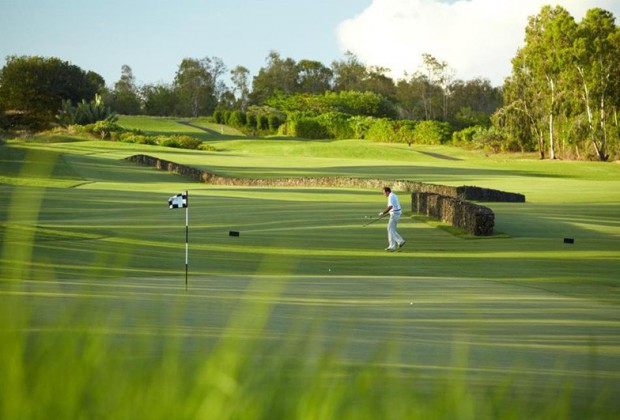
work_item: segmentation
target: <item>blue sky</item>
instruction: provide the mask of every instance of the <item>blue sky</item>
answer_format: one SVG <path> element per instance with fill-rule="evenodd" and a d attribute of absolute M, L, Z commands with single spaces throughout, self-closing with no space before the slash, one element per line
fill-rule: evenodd
<path fill-rule="evenodd" d="M 476 77 L 488 78 L 495 85 L 500 85 L 510 72 L 510 60 L 522 42 L 527 17 L 539 12 L 545 0 L 178 0 L 0 0 L 0 65 L 8 55 L 36 55 L 61 58 L 84 69 L 98 72 L 110 86 L 119 79 L 122 65 L 129 64 L 138 83 L 171 83 L 182 58 L 220 57 L 229 70 L 240 64 L 249 69 L 252 77 L 263 66 L 270 51 L 276 51 L 284 58 L 317 60 L 329 67 L 334 60 L 343 60 L 348 49 L 367 64 L 391 68 L 395 79 L 419 70 L 421 53 L 429 53 L 453 68 L 456 77 L 467 80 Z M 565 7 L 579 20 L 588 8 L 602 7 L 620 18 L 620 0 L 560 0 L 555 2 Z"/>

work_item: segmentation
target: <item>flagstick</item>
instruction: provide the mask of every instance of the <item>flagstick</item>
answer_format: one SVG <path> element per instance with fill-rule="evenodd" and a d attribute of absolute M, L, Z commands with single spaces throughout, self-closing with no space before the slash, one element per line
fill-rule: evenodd
<path fill-rule="evenodd" d="M 188 191 L 186 191 L 187 202 L 186 211 L 186 233 L 185 256 L 185 286 L 186 292 L 188 289 L 188 267 L 189 261 L 188 261 L 189 239 L 189 211 L 188 213 L 189 205 L 189 198 Z"/>

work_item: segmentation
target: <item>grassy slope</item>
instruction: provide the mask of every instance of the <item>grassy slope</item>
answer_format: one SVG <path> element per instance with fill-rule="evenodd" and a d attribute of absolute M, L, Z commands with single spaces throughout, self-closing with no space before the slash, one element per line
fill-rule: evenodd
<path fill-rule="evenodd" d="M 545 389 L 559 407 L 571 400 L 589 411 L 617 412 L 618 408 L 605 394 L 620 382 L 620 318 L 617 274 L 620 258 L 620 166 L 613 164 L 538 161 L 526 158 L 488 156 L 444 147 L 414 147 L 372 144 L 356 141 L 320 142 L 243 139 L 204 135 L 220 152 L 209 153 L 100 142 L 20 143 L 2 149 L 4 162 L 24 161 L 24 165 L 2 165 L 0 191 L 10 199 L 0 210 L 3 231 L 2 278 L 21 278 L 38 325 L 50 325 L 69 316 L 58 308 L 89 302 L 86 319 L 100 312 L 129 337 L 138 337 L 137 330 L 157 331 L 165 337 L 183 337 L 183 348 L 197 356 L 213 345 L 209 337 L 239 336 L 251 341 L 258 330 L 258 349 L 276 346 L 289 361 L 289 347 L 309 339 L 299 353 L 302 372 L 308 360 L 326 358 L 323 348 L 338 343 L 338 363 L 362 361 L 369 366 L 399 366 L 398 377 L 434 385 L 463 381 L 468 390 L 458 397 L 480 410 L 488 409 L 484 399 L 469 396 L 472 384 L 494 393 L 510 390 L 510 397 L 495 397 L 517 412 L 534 403 Z M 134 153 L 145 153 L 224 174 L 249 177 L 335 175 L 418 180 L 437 183 L 479 185 L 527 194 L 527 204 L 489 204 L 496 211 L 499 236 L 485 239 L 455 236 L 417 217 L 406 217 L 399 226 L 409 244 L 400 254 L 384 254 L 385 225 L 361 226 L 385 204 L 379 191 L 351 190 L 232 188 L 189 183 L 180 177 L 140 167 L 119 160 Z M 183 291 L 184 211 L 168 211 L 166 198 L 185 189 L 190 189 L 190 294 Z M 173 132 L 176 126 L 168 121 L 132 120 L 152 132 Z M 556 391 L 572 385 L 577 393 L 558 403 Z M 457 161 L 433 158 L 419 151 L 439 153 L 462 159 Z M 561 243 L 566 235 L 575 238 L 574 246 Z M 280 375 L 283 366 L 275 364 L 270 375 Z M 229 229 L 241 232 L 238 238 L 228 237 Z M 386 344 L 388 353 L 372 355 Z M 317 328 L 317 334 L 302 334 L 309 328 Z M 233 346 L 231 354 L 246 354 Z M 248 362 L 247 370 L 256 370 L 256 365 Z M 151 342 L 143 351 L 155 351 Z M 301 388 L 299 398 L 309 398 Z"/>

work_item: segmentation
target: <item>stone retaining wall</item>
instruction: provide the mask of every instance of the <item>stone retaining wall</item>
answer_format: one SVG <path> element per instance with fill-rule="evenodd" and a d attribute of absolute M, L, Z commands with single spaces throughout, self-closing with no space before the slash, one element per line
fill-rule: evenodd
<path fill-rule="evenodd" d="M 456 198 L 444 196 L 438 194 L 421 192 L 415 192 L 411 194 L 412 204 L 412 211 L 421 214 L 437 219 L 454 226 L 476 236 L 489 236 L 493 234 L 495 216 L 493 211 L 489 208 Z"/>
<path fill-rule="evenodd" d="M 492 236 L 495 216 L 490 208 L 472 203 L 466 200 L 504 202 L 525 202 L 525 195 L 477 187 L 467 186 L 456 187 L 409 181 L 391 181 L 372 179 L 337 177 L 310 177 L 279 179 L 256 179 L 227 177 L 221 176 L 183 165 L 146 155 L 135 155 L 127 158 L 127 160 L 175 173 L 185 176 L 196 181 L 216 185 L 241 186 L 290 187 L 318 187 L 325 188 L 334 187 L 349 188 L 380 189 L 387 184 L 395 191 L 401 191 L 412 192 L 412 211 L 429 216 L 450 224 L 476 236 Z"/>
<path fill-rule="evenodd" d="M 463 200 L 505 202 L 525 202 L 524 195 L 494 190 L 468 186 L 456 187 L 401 180 L 385 180 L 341 177 L 304 177 L 280 179 L 256 179 L 227 177 L 221 176 L 183 165 L 146 155 L 135 155 L 127 158 L 127 160 L 186 176 L 197 181 L 217 185 L 244 186 L 299 187 L 330 187 L 353 188 L 380 189 L 387 184 L 395 191 L 431 193 Z"/>

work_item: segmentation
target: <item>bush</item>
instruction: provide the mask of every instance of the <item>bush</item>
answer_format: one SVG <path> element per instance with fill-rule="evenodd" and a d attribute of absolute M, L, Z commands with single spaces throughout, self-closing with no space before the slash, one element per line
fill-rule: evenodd
<path fill-rule="evenodd" d="M 223 111 L 219 110 L 215 110 L 213 114 L 213 121 L 218 124 L 223 124 L 225 123 Z"/>
<path fill-rule="evenodd" d="M 118 133 L 123 130 L 119 125 L 114 122 L 110 120 L 102 120 L 96 122 L 93 126 L 93 133 L 98 133 L 102 140 L 110 137 L 112 132 Z"/>
<path fill-rule="evenodd" d="M 349 119 L 349 125 L 354 133 L 353 136 L 356 139 L 365 139 L 368 131 L 374 119 L 373 117 L 358 116 L 354 116 Z"/>
<path fill-rule="evenodd" d="M 268 120 L 268 126 L 270 131 L 273 132 L 277 132 L 277 131 L 280 126 L 284 121 L 281 119 L 279 115 L 275 114 L 269 114 L 267 118 Z"/>
<path fill-rule="evenodd" d="M 484 150 L 489 151 L 494 153 L 498 153 L 506 150 L 505 148 L 516 142 L 506 142 L 505 136 L 493 127 L 486 129 L 482 129 L 475 133 L 473 137 L 473 142 L 475 146 Z"/>
<path fill-rule="evenodd" d="M 241 127 L 245 126 L 247 122 L 247 118 L 245 113 L 239 110 L 236 110 L 231 112 L 228 120 L 228 125 L 235 127 Z"/>
<path fill-rule="evenodd" d="M 256 118 L 256 128 L 259 130 L 267 130 L 269 126 L 268 119 L 267 115 L 258 115 Z"/>
<path fill-rule="evenodd" d="M 257 118 L 256 114 L 255 114 L 249 113 L 251 114 L 247 114 L 246 119 L 246 125 L 251 128 L 253 129 L 257 127 Z"/>
<path fill-rule="evenodd" d="M 414 130 L 414 135 L 415 143 L 436 145 L 445 143 L 450 140 L 451 132 L 450 124 L 446 122 L 430 121 L 421 121 L 416 126 Z"/>
<path fill-rule="evenodd" d="M 326 128 L 329 134 L 329 138 L 342 139 L 348 139 L 355 138 L 355 133 L 349 121 L 350 117 L 346 114 L 338 112 L 332 112 L 330 113 L 322 114 L 315 119 Z"/>
<path fill-rule="evenodd" d="M 402 120 L 397 123 L 396 141 L 400 143 L 406 143 L 410 145 L 414 143 L 415 133 L 415 128 L 418 122 L 411 120 Z"/>
<path fill-rule="evenodd" d="M 218 150 L 213 146 L 209 144 L 203 143 L 202 142 L 198 148 L 198 149 L 204 151 L 212 151 L 214 152 Z"/>
<path fill-rule="evenodd" d="M 186 135 L 175 135 L 171 136 L 156 136 L 156 143 L 162 146 L 175 148 L 190 149 L 199 149 L 202 144 L 202 141 L 194 137 Z"/>
<path fill-rule="evenodd" d="M 397 138 L 395 128 L 395 123 L 393 120 L 386 118 L 381 118 L 379 119 L 374 119 L 368 129 L 366 135 L 366 139 L 373 141 L 380 142 L 395 142 Z"/>
<path fill-rule="evenodd" d="M 311 118 L 303 118 L 296 121 L 293 121 L 290 128 L 291 134 L 296 137 L 300 137 L 310 139 L 325 139 L 329 138 L 329 133 L 326 127 L 319 122 L 315 119 Z"/>
<path fill-rule="evenodd" d="M 81 125 L 85 125 L 102 121 L 108 121 L 112 123 L 116 122 L 118 118 L 117 114 L 111 111 L 111 109 L 105 105 L 101 96 L 97 94 L 92 101 L 88 102 L 83 100 L 74 107 L 70 100 L 63 100 L 61 107 L 56 116 L 57 122 L 64 127 L 77 124 Z"/>
<path fill-rule="evenodd" d="M 156 145 L 157 143 L 154 137 L 136 133 L 134 132 L 125 132 L 118 135 L 118 140 L 125 143 L 147 144 L 148 145 Z"/>
<path fill-rule="evenodd" d="M 475 126 L 468 127 L 459 131 L 455 131 L 452 135 L 452 141 L 455 145 L 459 146 L 463 146 L 472 145 L 474 141 L 475 136 L 479 133 L 486 129 L 484 127 L 477 125 Z"/>

